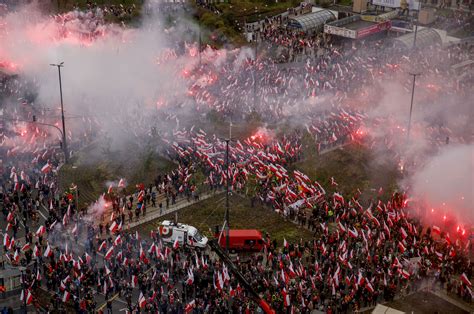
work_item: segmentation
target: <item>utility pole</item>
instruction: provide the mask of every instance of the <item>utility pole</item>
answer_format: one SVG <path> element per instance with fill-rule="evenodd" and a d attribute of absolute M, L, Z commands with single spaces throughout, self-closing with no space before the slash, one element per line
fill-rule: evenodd
<path fill-rule="evenodd" d="M 202 59 L 201 55 L 202 45 L 201 27 L 199 24 L 199 65 L 201 66 Z"/>
<path fill-rule="evenodd" d="M 230 242 L 230 227 L 229 223 L 230 207 L 229 199 L 230 193 L 230 173 L 229 150 L 229 144 L 232 139 L 231 137 L 232 133 L 232 123 L 230 120 L 229 129 L 229 138 L 225 139 L 226 145 L 226 178 L 227 176 L 226 185 L 226 201 L 225 220 L 226 242 L 226 250 L 227 254 L 229 252 Z"/>
<path fill-rule="evenodd" d="M 257 105 L 257 62 L 258 44 L 258 35 L 259 34 L 255 33 L 255 50 L 254 75 L 254 102 L 255 108 Z"/>
<path fill-rule="evenodd" d="M 24 313 L 27 313 L 27 292 L 25 278 L 25 274 L 26 268 L 22 266 L 21 265 L 18 269 L 20 270 L 21 276 L 21 281 L 23 292 L 23 301 Z"/>
<path fill-rule="evenodd" d="M 230 241 L 230 237 L 229 216 L 230 206 L 229 202 L 230 184 L 229 167 L 230 169 L 229 160 L 229 146 L 230 138 L 225 140 L 226 144 L 226 178 L 227 176 L 226 185 L 226 209 L 225 214 L 226 242 L 226 252 L 229 252 Z"/>
<path fill-rule="evenodd" d="M 416 46 L 416 41 L 417 37 L 418 25 L 419 16 L 421 9 L 421 2 L 420 0 L 419 5 L 418 11 L 415 27 L 414 37 L 413 46 L 413 50 Z"/>
<path fill-rule="evenodd" d="M 414 96 L 415 88 L 416 76 L 420 75 L 420 73 L 411 73 L 409 74 L 413 76 L 412 90 L 410 108 L 409 119 L 408 123 L 407 134 L 407 143 L 408 145 L 410 134 L 411 126 L 412 112 L 413 108 Z"/>
<path fill-rule="evenodd" d="M 63 148 L 65 156 L 65 163 L 69 163 L 69 157 L 67 145 L 66 134 L 65 126 L 64 109 L 63 103 L 62 86 L 61 71 L 61 67 L 63 67 L 64 62 L 62 62 L 58 64 L 49 64 L 58 68 L 59 82 L 60 97 L 61 107 L 62 128 L 63 142 Z"/>

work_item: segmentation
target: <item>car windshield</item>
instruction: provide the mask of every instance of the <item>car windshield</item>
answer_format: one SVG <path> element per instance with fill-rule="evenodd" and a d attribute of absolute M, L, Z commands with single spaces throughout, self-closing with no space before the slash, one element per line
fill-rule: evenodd
<path fill-rule="evenodd" d="M 203 238 L 202 237 L 198 231 L 197 231 L 194 236 L 194 239 L 198 242 L 202 241 Z"/>

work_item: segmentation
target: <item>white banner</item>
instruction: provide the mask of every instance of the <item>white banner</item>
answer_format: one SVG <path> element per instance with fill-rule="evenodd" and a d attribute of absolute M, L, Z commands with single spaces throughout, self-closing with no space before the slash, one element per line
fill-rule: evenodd
<path fill-rule="evenodd" d="M 373 0 L 373 5 L 395 8 L 400 8 L 400 0 Z M 412 0 L 408 0 L 409 8 L 411 10 L 419 10 L 420 6 L 420 2 L 418 1 Z"/>

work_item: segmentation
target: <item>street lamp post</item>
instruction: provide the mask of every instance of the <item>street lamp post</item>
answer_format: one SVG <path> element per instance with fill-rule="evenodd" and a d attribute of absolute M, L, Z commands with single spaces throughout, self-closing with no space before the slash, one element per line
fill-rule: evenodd
<path fill-rule="evenodd" d="M 226 162 L 225 160 L 226 168 L 226 201 L 225 220 L 226 242 L 226 251 L 229 252 L 230 242 L 230 227 L 229 223 L 230 215 L 230 203 L 229 199 L 230 193 L 230 172 L 229 149 L 229 145 L 232 140 L 232 122 L 230 122 L 229 129 L 229 138 L 223 139 L 226 143 L 226 156 L 225 154 Z"/>
<path fill-rule="evenodd" d="M 23 292 L 23 301 L 24 313 L 27 313 L 27 295 L 25 277 L 25 272 L 26 268 L 22 266 L 19 267 L 19 268 L 21 275 L 21 280 Z"/>
<path fill-rule="evenodd" d="M 414 97 L 415 88 L 416 76 L 420 75 L 420 73 L 411 73 L 409 74 L 413 76 L 412 90 L 411 97 L 410 109 L 408 125 L 407 132 L 407 143 L 408 143 L 410 135 L 411 125 L 412 114 Z"/>
<path fill-rule="evenodd" d="M 62 128 L 63 144 L 63 148 L 65 156 L 65 163 L 69 163 L 69 158 L 67 145 L 66 134 L 65 125 L 64 110 L 63 101 L 62 88 L 61 69 L 64 65 L 64 62 L 62 62 L 58 64 L 49 64 L 58 68 L 59 84 L 60 96 L 61 108 Z"/>
<path fill-rule="evenodd" d="M 230 209 L 229 198 L 230 189 L 229 182 L 230 184 L 229 170 L 230 166 L 229 161 L 229 143 L 231 139 L 230 138 L 225 140 L 226 144 L 226 178 L 227 176 L 226 185 L 226 206 L 225 217 L 226 239 L 226 249 L 227 253 L 229 251 L 230 241 L 230 236 L 229 217 L 229 213 Z"/>

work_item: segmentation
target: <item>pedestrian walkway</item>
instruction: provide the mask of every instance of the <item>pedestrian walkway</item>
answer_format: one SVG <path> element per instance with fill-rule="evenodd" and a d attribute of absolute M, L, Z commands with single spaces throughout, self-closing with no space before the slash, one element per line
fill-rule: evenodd
<path fill-rule="evenodd" d="M 189 201 L 185 198 L 180 198 L 174 205 L 170 205 L 168 209 L 163 209 L 160 213 L 160 209 L 157 207 L 153 208 L 153 210 L 148 210 L 146 216 L 142 217 L 137 221 L 135 221 L 129 224 L 129 228 L 134 228 L 138 226 L 149 222 L 158 218 L 177 211 L 184 208 L 194 204 L 198 203 L 211 197 L 220 194 L 224 192 L 224 190 L 219 190 L 221 191 L 209 192 L 201 194 L 199 200 L 191 200 Z"/>

